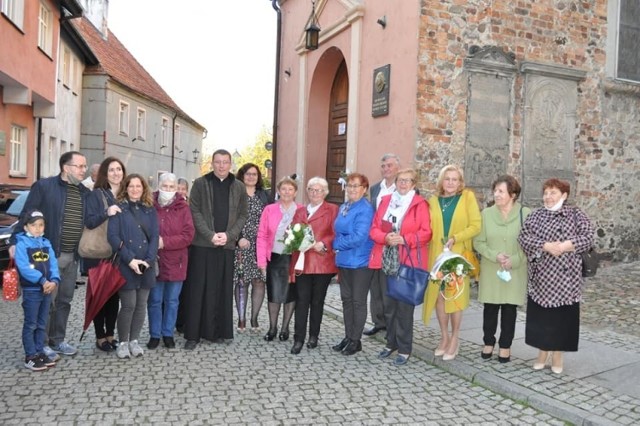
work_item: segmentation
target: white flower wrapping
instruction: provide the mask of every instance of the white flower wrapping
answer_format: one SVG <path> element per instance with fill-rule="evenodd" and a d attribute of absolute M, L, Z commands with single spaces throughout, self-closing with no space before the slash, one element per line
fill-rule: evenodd
<path fill-rule="evenodd" d="M 311 227 L 307 224 L 295 223 L 297 224 L 290 225 L 285 232 L 285 237 L 284 241 L 285 247 L 285 252 L 289 254 L 299 250 L 300 254 L 293 269 L 297 271 L 302 271 L 304 267 L 305 252 L 312 248 L 315 243 L 314 235 Z"/>

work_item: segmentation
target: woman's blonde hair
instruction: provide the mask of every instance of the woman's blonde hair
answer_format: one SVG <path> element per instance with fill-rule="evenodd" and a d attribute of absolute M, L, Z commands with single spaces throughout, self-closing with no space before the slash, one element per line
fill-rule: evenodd
<path fill-rule="evenodd" d="M 280 190 L 281 186 L 285 184 L 287 184 L 293 186 L 296 191 L 298 190 L 298 186 L 297 181 L 288 176 L 285 176 L 278 181 L 276 185 L 277 190 Z"/>
<path fill-rule="evenodd" d="M 403 168 L 398 171 L 396 175 L 395 181 L 397 181 L 399 175 L 404 174 L 409 174 L 414 185 L 417 184 L 417 173 L 414 169 L 410 168 Z"/>
<path fill-rule="evenodd" d="M 460 186 L 458 190 L 458 194 L 462 192 L 465 187 L 464 174 L 462 170 L 459 166 L 450 164 L 445 166 L 440 170 L 437 181 L 436 187 L 438 196 L 444 195 L 443 183 L 444 179 L 446 173 L 450 171 L 454 171 L 458 173 L 460 181 Z"/>

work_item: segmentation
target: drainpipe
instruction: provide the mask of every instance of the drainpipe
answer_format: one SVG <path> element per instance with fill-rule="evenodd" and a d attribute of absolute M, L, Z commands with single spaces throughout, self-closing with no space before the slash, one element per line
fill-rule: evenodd
<path fill-rule="evenodd" d="M 37 123 L 37 128 L 36 151 L 36 180 L 39 180 L 41 176 L 41 164 L 42 160 L 41 156 L 42 144 L 42 118 L 38 118 Z"/>
<path fill-rule="evenodd" d="M 272 158 L 271 189 L 273 195 L 276 186 L 277 166 L 277 150 L 278 116 L 279 94 L 280 61 L 282 32 L 281 26 L 282 16 L 278 0 L 271 0 L 273 9 L 277 12 L 277 29 L 276 52 L 275 75 L 275 85 L 274 104 L 272 136 Z"/>
<path fill-rule="evenodd" d="M 178 113 L 176 111 L 175 113 L 172 120 L 172 130 L 171 151 L 171 163 L 170 172 L 173 173 L 174 171 L 175 150 L 175 124 Z"/>

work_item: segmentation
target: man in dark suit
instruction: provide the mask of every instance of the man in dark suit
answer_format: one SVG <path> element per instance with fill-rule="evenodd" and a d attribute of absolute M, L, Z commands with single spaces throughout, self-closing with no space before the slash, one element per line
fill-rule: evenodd
<path fill-rule="evenodd" d="M 386 275 L 379 269 L 374 271 L 370 291 L 370 303 L 371 319 L 374 325 L 371 329 L 365 330 L 363 334 L 368 336 L 372 336 L 382 330 L 386 330 L 386 323 L 384 313 L 383 298 L 386 293 Z M 375 210 L 380 203 L 381 198 L 394 192 L 395 190 L 395 179 L 400 166 L 400 161 L 398 156 L 389 152 L 381 157 L 381 172 L 382 180 L 374 185 L 370 188 L 370 200 Z"/>

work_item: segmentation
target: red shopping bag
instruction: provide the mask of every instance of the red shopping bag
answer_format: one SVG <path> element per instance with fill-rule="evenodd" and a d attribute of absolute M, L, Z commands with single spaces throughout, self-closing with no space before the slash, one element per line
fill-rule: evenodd
<path fill-rule="evenodd" d="M 18 300 L 19 296 L 19 278 L 17 268 L 15 267 L 13 259 L 11 259 L 6 270 L 3 273 L 3 299 L 7 301 L 14 301 Z"/>

